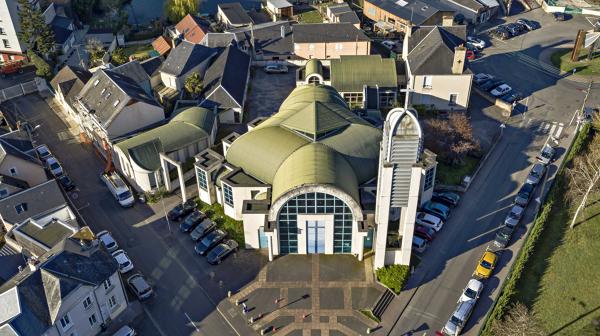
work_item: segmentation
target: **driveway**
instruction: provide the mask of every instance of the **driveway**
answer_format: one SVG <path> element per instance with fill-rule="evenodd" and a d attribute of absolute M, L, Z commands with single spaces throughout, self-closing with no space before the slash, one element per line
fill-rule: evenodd
<path fill-rule="evenodd" d="M 140 204 L 128 209 L 121 208 L 107 190 L 98 177 L 104 166 L 91 145 L 80 144 L 68 131 L 67 127 L 38 95 L 31 95 L 13 100 L 23 116 L 37 125 L 42 125 L 37 132 L 37 142 L 46 144 L 59 159 L 78 187 L 70 196 L 78 213 L 94 232 L 109 230 L 114 235 L 120 246 L 126 250 L 133 261 L 136 271 L 146 275 L 154 286 L 157 296 L 142 305 L 146 315 L 135 327 L 141 335 L 246 335 L 245 323 L 239 316 L 229 315 L 222 304 L 216 309 L 229 290 L 236 291 L 254 279 L 266 262 L 266 258 L 257 252 L 241 250 L 217 266 L 211 266 L 201 257 L 194 254 L 192 242 L 188 235 L 179 233 L 177 223 L 167 223 L 163 212 L 182 200 L 176 196 L 165 200 L 164 209 L 161 203 L 151 206 Z"/>
<path fill-rule="evenodd" d="M 463 196 L 460 205 L 456 208 L 436 241 L 429 247 L 402 294 L 394 300 L 384 315 L 382 327 L 375 335 L 400 335 L 413 330 L 420 335 L 434 335 L 435 331 L 441 329 L 455 308 L 458 297 L 470 278 L 480 256 L 493 239 L 496 230 L 502 222 L 513 198 L 535 160 L 535 156 L 544 143 L 552 136 L 560 139 L 561 155 L 558 161 L 550 168 L 542 187 L 539 188 L 512 240 L 512 244 L 504 250 L 492 278 L 487 280 L 484 291 L 463 333 L 467 335 L 476 335 L 482 326 L 485 315 L 491 307 L 523 241 L 539 204 L 535 200 L 543 190 L 547 190 L 564 155 L 572 140 L 575 126 L 571 121 L 576 109 L 581 107 L 587 85 L 578 81 L 573 81 L 537 58 L 540 52 L 574 39 L 578 28 L 586 28 L 586 19 L 577 17 L 566 23 L 555 23 L 548 14 L 537 10 L 511 18 L 526 17 L 542 22 L 543 28 L 503 42 L 493 40 L 493 46 L 485 50 L 486 56 L 470 64 L 474 73 L 483 72 L 492 74 L 505 80 L 518 91 L 525 93 L 526 98 L 520 102 L 520 113 L 508 119 L 502 136 L 467 192 Z"/>
<path fill-rule="evenodd" d="M 288 66 L 288 73 L 282 74 L 268 74 L 263 71 L 261 67 L 253 67 L 249 91 L 246 106 L 246 112 L 244 122 L 248 122 L 258 117 L 267 117 L 272 115 L 278 111 L 281 104 L 289 94 L 296 87 L 296 67 L 292 66 Z"/>

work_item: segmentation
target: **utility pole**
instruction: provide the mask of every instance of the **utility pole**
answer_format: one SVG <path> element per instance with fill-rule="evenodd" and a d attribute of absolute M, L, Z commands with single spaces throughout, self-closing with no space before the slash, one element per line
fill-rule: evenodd
<path fill-rule="evenodd" d="M 585 96 L 583 101 L 581 109 L 580 114 L 577 121 L 576 133 L 578 132 L 582 122 L 585 116 L 585 110 L 586 104 L 592 88 L 593 82 L 593 80 L 591 80 L 588 86 L 588 88 Z"/>

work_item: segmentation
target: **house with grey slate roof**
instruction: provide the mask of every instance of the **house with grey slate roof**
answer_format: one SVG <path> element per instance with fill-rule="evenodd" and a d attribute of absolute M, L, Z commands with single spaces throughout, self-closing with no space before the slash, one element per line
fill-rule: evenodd
<path fill-rule="evenodd" d="M 30 260 L 29 265 L 0 287 L 0 335 L 38 336 L 70 335 L 89 336 L 99 334 L 107 324 L 125 310 L 128 305 L 123 284 L 119 276 L 118 264 L 106 249 L 100 245 L 88 228 L 84 228 L 71 238 L 63 240 L 52 249 L 36 260 Z"/>
<path fill-rule="evenodd" d="M 270 22 L 254 25 L 252 26 L 252 30 L 248 27 L 230 30 L 227 32 L 233 34 L 236 42 L 241 50 L 249 54 L 253 60 L 260 61 L 279 60 L 294 59 L 294 46 L 292 28 L 289 21 L 279 21 L 277 22 Z M 252 44 L 252 36 L 254 39 Z"/>
<path fill-rule="evenodd" d="M 77 120 L 78 114 L 74 105 L 76 101 L 76 97 L 92 75 L 89 71 L 82 68 L 67 65 L 62 68 L 58 72 L 50 82 L 51 87 L 53 88 L 55 93 L 54 98 L 68 113 L 74 120 Z"/>
<path fill-rule="evenodd" d="M 217 57 L 207 70 L 203 82 L 205 89 L 202 100 L 200 105 L 210 109 L 217 108 L 219 112 L 219 121 L 222 123 L 237 123 L 241 122 L 243 114 L 250 73 L 251 60 L 249 55 L 241 51 L 234 45 L 230 45 Z"/>
<path fill-rule="evenodd" d="M 161 77 L 162 81 L 165 86 L 174 90 L 181 91 L 184 87 L 185 79 L 194 73 L 198 73 L 203 77 L 207 67 L 213 57 L 217 54 L 217 50 L 205 46 L 200 44 L 194 44 L 187 41 L 182 41 L 179 45 L 172 50 L 160 68 Z"/>
<path fill-rule="evenodd" d="M 404 58 L 407 81 L 406 105 L 422 105 L 444 111 L 466 110 L 469 103 L 472 79 L 472 74 L 467 65 L 465 42 L 466 38 L 466 25 L 448 27 L 436 26 L 413 27 L 404 39 L 402 59 Z"/>
<path fill-rule="evenodd" d="M 47 175 L 39 160 L 34 155 L 31 151 L 26 151 L 20 143 L 22 141 L 31 143 L 27 140 L 20 140 L 14 137 L 10 138 L 13 133 L 19 133 L 19 130 L 0 136 L 0 198 L 7 197 L 26 188 L 38 185 L 47 181 Z"/>

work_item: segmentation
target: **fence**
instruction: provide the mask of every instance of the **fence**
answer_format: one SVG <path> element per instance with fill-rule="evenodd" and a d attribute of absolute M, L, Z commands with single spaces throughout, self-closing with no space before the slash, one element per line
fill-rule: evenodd
<path fill-rule="evenodd" d="M 18 97 L 47 89 L 44 79 L 36 77 L 34 80 L 27 82 L 19 84 L 0 90 L 0 103 Z"/>

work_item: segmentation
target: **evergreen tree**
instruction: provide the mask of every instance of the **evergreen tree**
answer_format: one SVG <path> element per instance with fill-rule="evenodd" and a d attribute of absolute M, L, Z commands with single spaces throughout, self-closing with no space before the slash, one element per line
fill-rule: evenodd
<path fill-rule="evenodd" d="M 188 14 L 196 15 L 198 12 L 198 0 L 170 0 L 165 3 L 165 7 L 166 15 L 169 21 L 173 23 L 177 23 L 184 17 Z"/>
<path fill-rule="evenodd" d="M 19 34 L 19 39 L 25 43 L 28 49 L 42 55 L 48 54 L 52 49 L 55 43 L 54 35 L 49 26 L 45 23 L 44 18 L 40 9 L 33 6 L 29 0 L 18 0 L 21 32 Z"/>
<path fill-rule="evenodd" d="M 199 96 L 203 89 L 203 88 L 200 76 L 198 73 L 193 73 L 193 74 L 186 78 L 184 85 L 185 90 L 195 99 Z"/>

